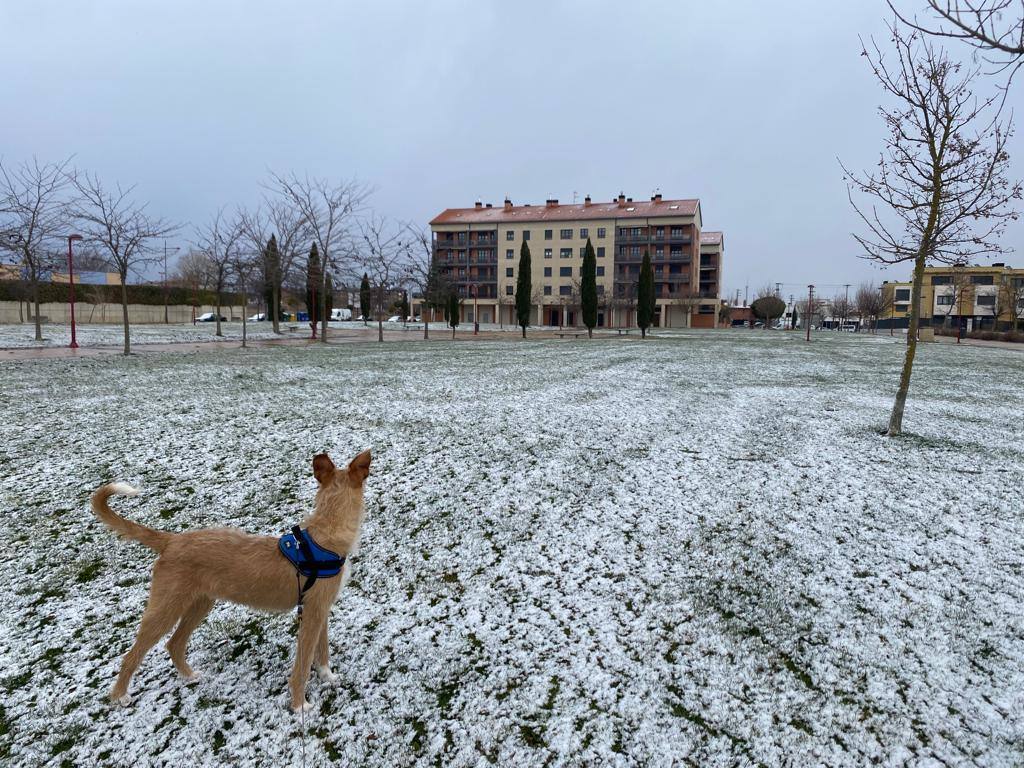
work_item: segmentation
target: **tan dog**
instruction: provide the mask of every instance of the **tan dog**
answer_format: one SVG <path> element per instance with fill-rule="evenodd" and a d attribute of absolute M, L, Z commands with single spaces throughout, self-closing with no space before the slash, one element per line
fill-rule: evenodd
<path fill-rule="evenodd" d="M 146 653 L 177 624 L 166 646 L 177 671 L 189 681 L 197 677 L 186 661 L 186 645 L 191 634 L 210 612 L 216 600 L 225 600 L 267 611 L 282 612 L 296 608 L 299 582 L 292 564 L 279 553 L 277 537 L 251 535 L 235 529 L 207 529 L 178 533 L 159 531 L 124 519 L 112 511 L 106 502 L 112 494 L 137 495 L 133 487 L 117 483 L 103 486 L 92 495 L 92 510 L 107 526 L 120 535 L 138 541 L 160 554 L 154 565 L 150 595 L 134 645 L 123 658 L 119 674 L 109 696 L 115 701 L 126 705 L 131 699 L 127 692 L 130 680 Z M 371 452 L 365 451 L 354 458 L 346 469 L 337 469 L 326 453 L 313 458 L 313 473 L 319 484 L 314 513 L 303 524 L 318 545 L 346 557 L 357 545 L 363 514 L 363 484 L 370 471 Z M 304 696 L 312 660 L 322 678 L 332 683 L 338 678 L 330 671 L 327 626 L 329 612 L 348 573 L 348 563 L 340 574 L 318 580 L 305 595 L 294 666 L 290 679 L 290 705 L 295 712 L 312 708 Z"/>

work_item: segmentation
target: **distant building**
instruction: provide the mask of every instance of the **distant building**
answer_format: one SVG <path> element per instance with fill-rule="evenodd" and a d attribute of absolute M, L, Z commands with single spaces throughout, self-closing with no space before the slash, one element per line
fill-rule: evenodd
<path fill-rule="evenodd" d="M 925 268 L 921 299 L 921 326 L 926 327 L 962 327 L 966 330 L 1005 329 L 1024 320 L 1024 269 L 1014 269 L 999 262 L 990 266 L 940 267 Z M 879 320 L 879 327 L 907 328 L 909 323 L 912 282 L 887 282 L 880 287 L 890 307 Z"/>
<path fill-rule="evenodd" d="M 441 273 L 463 300 L 463 321 L 497 322 L 500 311 L 502 321 L 515 324 L 515 290 L 520 251 L 524 242 L 530 246 L 533 294 L 531 323 L 543 325 L 580 325 L 580 273 L 585 245 L 589 238 L 597 256 L 598 326 L 611 327 L 635 324 L 635 296 L 643 253 L 649 252 L 654 272 L 656 300 L 656 327 L 716 327 L 725 241 L 721 232 L 703 232 L 699 200 L 664 200 L 659 193 L 640 203 L 621 195 L 609 203 L 594 203 L 588 195 L 581 203 L 563 204 L 552 198 L 543 205 L 515 205 L 507 198 L 500 209 L 477 202 L 473 208 L 446 209 L 430 222 L 434 237 L 433 252 Z"/>

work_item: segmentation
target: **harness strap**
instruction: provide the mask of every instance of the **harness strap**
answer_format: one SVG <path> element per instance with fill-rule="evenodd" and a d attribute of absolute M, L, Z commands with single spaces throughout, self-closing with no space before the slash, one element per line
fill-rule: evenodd
<path fill-rule="evenodd" d="M 298 525 L 292 527 L 291 531 L 303 555 L 306 559 L 306 564 L 311 572 L 300 591 L 299 600 L 300 606 L 301 604 L 303 595 L 313 587 L 319 576 L 320 565 L 315 559 L 313 551 Z"/>

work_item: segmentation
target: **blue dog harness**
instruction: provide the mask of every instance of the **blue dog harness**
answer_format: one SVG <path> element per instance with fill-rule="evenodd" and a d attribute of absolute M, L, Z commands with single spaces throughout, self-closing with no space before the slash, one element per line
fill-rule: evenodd
<path fill-rule="evenodd" d="M 280 553 L 296 568 L 297 582 L 300 575 L 306 577 L 306 582 L 299 590 L 297 605 L 298 616 L 302 616 L 302 601 L 305 593 L 314 585 L 318 578 L 326 578 L 338 575 L 344 566 L 346 557 L 321 547 L 316 543 L 307 530 L 303 530 L 297 525 L 292 527 L 291 533 L 280 537 L 278 542 Z"/>

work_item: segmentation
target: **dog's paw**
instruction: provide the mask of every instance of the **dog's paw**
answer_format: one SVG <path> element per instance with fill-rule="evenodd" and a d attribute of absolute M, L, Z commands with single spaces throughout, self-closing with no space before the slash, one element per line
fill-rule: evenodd
<path fill-rule="evenodd" d="M 113 693 L 109 696 L 112 703 L 118 706 L 127 707 L 132 703 L 133 699 L 130 693 L 126 693 L 117 698 Z"/>
<path fill-rule="evenodd" d="M 325 682 L 330 685 L 337 685 L 340 679 L 338 675 L 332 672 L 329 666 L 318 666 L 316 669 L 318 676 Z"/>
<path fill-rule="evenodd" d="M 313 706 L 308 700 L 304 700 L 301 705 L 296 706 L 294 705 L 291 706 L 293 713 L 298 714 L 303 713 L 307 713 L 313 710 Z"/>
<path fill-rule="evenodd" d="M 200 681 L 201 675 L 194 671 L 192 671 L 187 674 L 180 674 L 181 678 L 186 685 L 191 685 L 195 684 Z"/>

